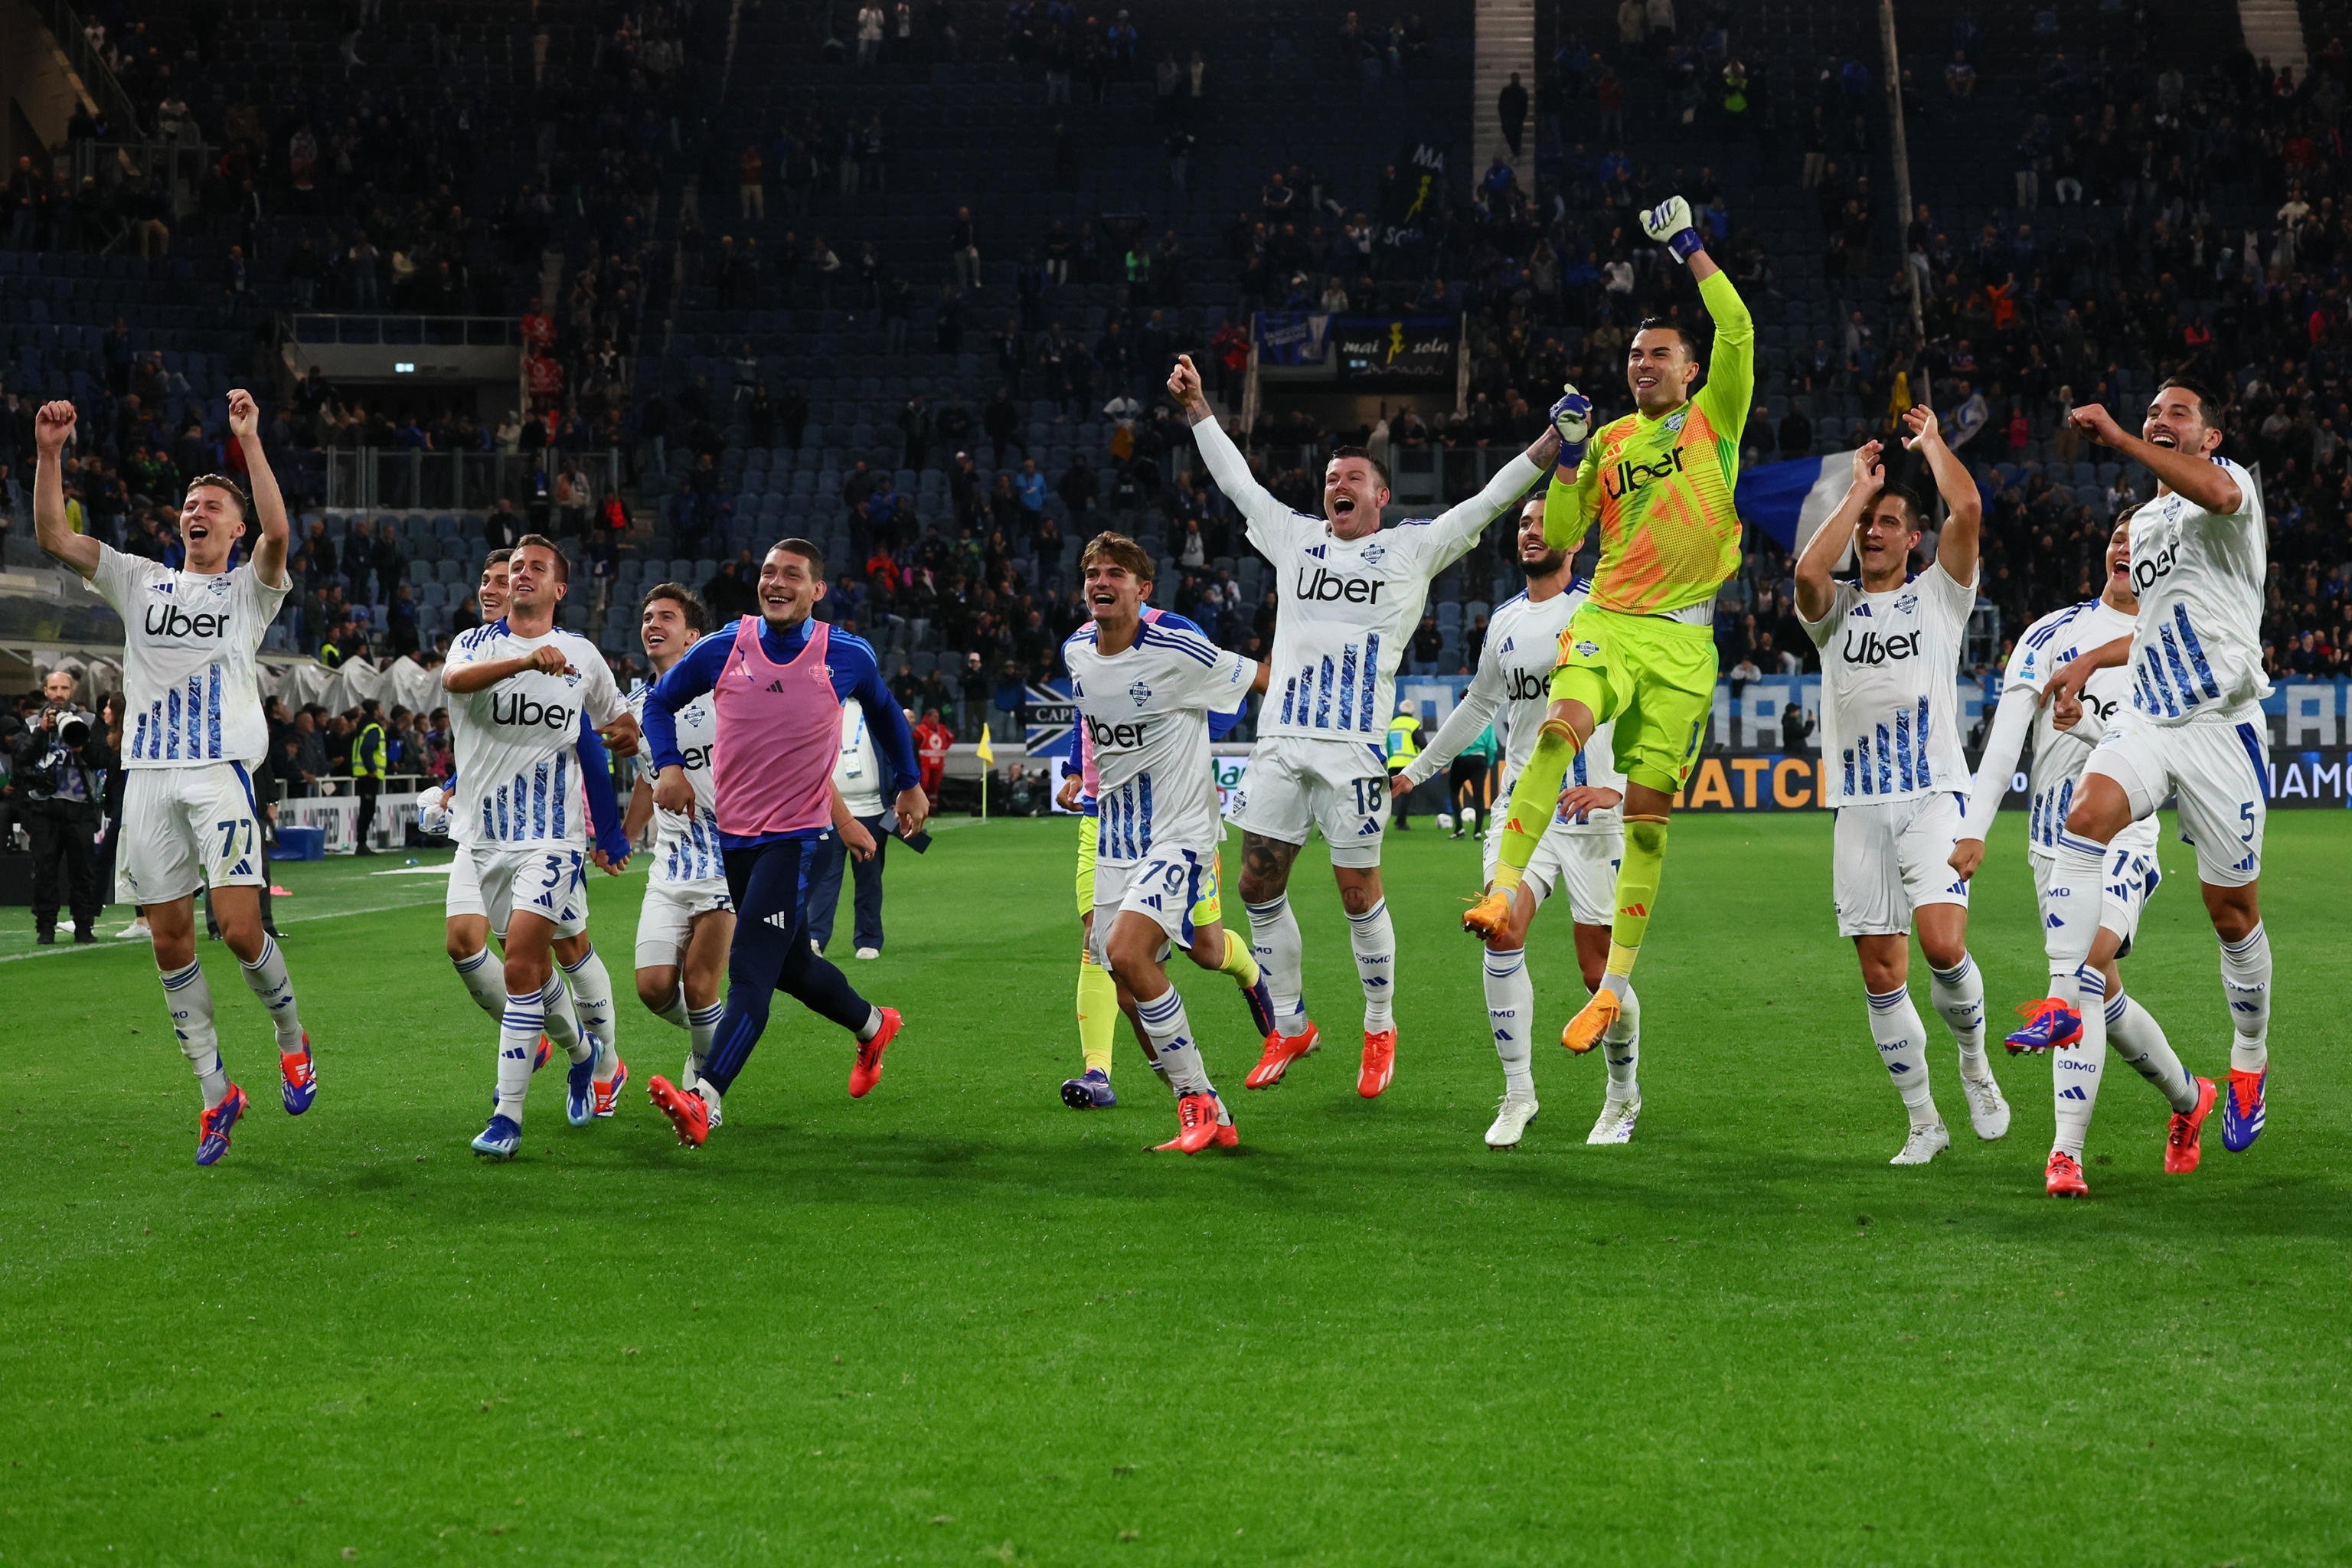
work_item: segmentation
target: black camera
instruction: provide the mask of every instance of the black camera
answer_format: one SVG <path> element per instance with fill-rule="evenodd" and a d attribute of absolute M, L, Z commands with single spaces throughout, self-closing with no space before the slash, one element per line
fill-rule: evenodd
<path fill-rule="evenodd" d="M 56 726 L 57 739 L 68 748 L 77 750 L 82 748 L 90 737 L 90 716 L 79 710 L 68 709 L 52 710 L 59 715 Z"/>

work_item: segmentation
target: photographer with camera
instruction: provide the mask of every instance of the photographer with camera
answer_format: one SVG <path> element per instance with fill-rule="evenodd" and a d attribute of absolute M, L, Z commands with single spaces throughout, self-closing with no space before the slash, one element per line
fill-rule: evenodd
<path fill-rule="evenodd" d="M 53 945 L 60 903 L 59 874 L 64 872 L 77 943 L 95 941 L 93 926 L 105 900 L 99 885 L 96 837 L 111 757 L 97 719 L 75 701 L 78 680 L 73 672 L 58 668 L 46 677 L 43 706 L 14 747 L 12 788 L 19 813 L 32 838 L 34 857 L 33 910 L 39 944 Z"/>

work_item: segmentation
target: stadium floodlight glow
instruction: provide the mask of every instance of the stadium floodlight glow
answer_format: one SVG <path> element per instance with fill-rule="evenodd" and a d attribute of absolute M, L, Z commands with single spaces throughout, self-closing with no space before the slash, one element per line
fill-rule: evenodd
<path fill-rule="evenodd" d="M 416 367 L 415 362 L 394 362 L 394 370 L 396 374 L 410 374 L 415 373 Z"/>

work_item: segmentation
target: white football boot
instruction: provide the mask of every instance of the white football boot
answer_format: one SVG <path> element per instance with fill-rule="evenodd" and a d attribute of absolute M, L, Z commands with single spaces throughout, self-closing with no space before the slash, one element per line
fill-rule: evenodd
<path fill-rule="evenodd" d="M 1990 1075 L 1979 1081 L 1964 1071 L 1959 1074 L 1974 1131 L 1980 1140 L 1991 1141 L 2002 1138 L 2010 1128 L 2011 1111 L 1998 1084 Z"/>
<path fill-rule="evenodd" d="M 1587 1144 L 1601 1145 L 1625 1144 L 1631 1142 L 1641 1109 L 1641 1100 L 1637 1098 L 1628 1100 L 1606 1100 L 1601 1114 L 1588 1135 Z"/>
<path fill-rule="evenodd" d="M 1507 1092 L 1499 1100 L 1496 1117 L 1486 1131 L 1486 1142 L 1490 1150 L 1501 1151 L 1517 1148 L 1526 1129 L 1537 1117 L 1540 1109 L 1534 1096 Z"/>
<path fill-rule="evenodd" d="M 1950 1146 L 1949 1135 L 1944 1124 L 1940 1121 L 1927 1126 L 1911 1127 L 1901 1151 L 1888 1162 L 1893 1165 L 1924 1165 Z"/>

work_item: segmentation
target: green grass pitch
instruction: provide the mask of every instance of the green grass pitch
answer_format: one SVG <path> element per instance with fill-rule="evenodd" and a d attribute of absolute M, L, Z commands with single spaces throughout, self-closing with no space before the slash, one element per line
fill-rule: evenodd
<path fill-rule="evenodd" d="M 220 1168 L 192 1165 L 196 1100 L 142 949 L 36 953 L 17 930 L 0 945 L 6 1094 L 0 1129 L 0 1563 L 1855 1563 L 2284 1564 L 2347 1560 L 2351 1101 L 2341 1000 L 2352 984 L 2340 900 L 2352 850 L 2342 817 L 2273 816 L 2265 900 L 2278 964 L 2272 1121 L 2261 1142 L 2183 1178 L 2160 1173 L 2161 1103 L 2127 1071 L 2110 1072 L 2091 1141 L 2087 1205 L 2043 1197 L 2050 1068 L 1994 1054 L 2016 1121 L 2003 1143 L 1969 1136 L 1948 1046 L 1914 966 L 1953 1150 L 1924 1171 L 1889 1169 L 1905 1121 L 1871 1045 L 1854 962 L 1831 920 L 1826 816 L 1680 820 L 1643 970 L 1645 1115 L 1632 1148 L 1586 1148 L 1602 1068 L 1538 1047 L 1543 1117 L 1512 1156 L 1480 1142 L 1500 1078 L 1485 1037 L 1476 947 L 1454 927 L 1477 858 L 1422 825 L 1391 839 L 1387 885 L 1401 939 L 1399 1072 L 1378 1103 L 1352 1093 L 1358 989 L 1319 849 L 1297 868 L 1311 1000 L 1334 1044 L 1266 1095 L 1238 1089 L 1255 1047 L 1228 982 L 1187 973 L 1193 1018 L 1238 1119 L 1244 1148 L 1187 1161 L 1141 1152 L 1173 1131 L 1172 1106 L 1122 1037 L 1118 1111 L 1072 1114 L 1055 1094 L 1074 1064 L 1069 822 L 950 823 L 929 857 L 892 859 L 888 955 L 854 978 L 909 1021 L 871 1099 L 845 1098 L 846 1044 L 784 1001 L 706 1152 L 680 1151 L 641 1089 L 681 1058 L 683 1037 L 636 1007 L 627 980 L 641 873 L 594 884 L 594 931 L 616 979 L 635 1082 L 615 1121 L 570 1129 L 552 1071 L 536 1085 L 520 1161 L 488 1168 L 467 1152 L 492 1086 L 491 1025 L 465 1000 L 440 952 L 440 882 L 353 863 L 284 867 L 289 958 L 315 1042 L 323 1093 L 300 1122 L 279 1111 L 265 1025 L 224 949 L 205 946 L 230 1065 L 255 1104 Z M 2198 1072 L 2224 1069 L 2228 1024 L 2188 850 L 2168 839 L 2164 889 L 2125 973 Z M 1979 882 L 1973 935 L 1997 1026 L 2042 976 L 2019 819 L 2008 818 Z M 1530 944 L 1546 1030 L 1580 999 L 1557 918 Z"/>

